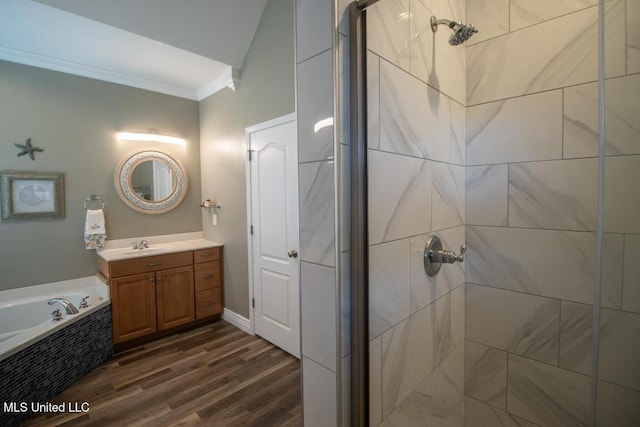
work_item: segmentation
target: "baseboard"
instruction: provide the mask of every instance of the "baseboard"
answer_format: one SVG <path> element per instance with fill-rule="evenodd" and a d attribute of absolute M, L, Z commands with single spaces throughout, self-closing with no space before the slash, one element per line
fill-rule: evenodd
<path fill-rule="evenodd" d="M 252 334 L 250 324 L 250 320 L 224 307 L 222 315 L 222 319 L 235 326 L 248 334 Z"/>

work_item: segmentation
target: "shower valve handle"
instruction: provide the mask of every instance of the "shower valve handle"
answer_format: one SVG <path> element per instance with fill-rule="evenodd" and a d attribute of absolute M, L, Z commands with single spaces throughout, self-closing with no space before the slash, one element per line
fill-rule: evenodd
<path fill-rule="evenodd" d="M 452 251 L 443 249 L 441 240 L 436 236 L 431 236 L 426 243 L 424 251 L 424 268 L 428 276 L 433 276 L 438 273 L 442 264 L 452 264 L 456 262 L 464 262 L 464 255 L 467 249 L 465 244 L 461 245 L 459 255 Z"/>

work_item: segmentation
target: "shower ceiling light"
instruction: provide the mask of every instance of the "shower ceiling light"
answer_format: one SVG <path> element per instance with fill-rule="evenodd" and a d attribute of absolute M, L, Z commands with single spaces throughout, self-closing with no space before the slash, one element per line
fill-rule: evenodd
<path fill-rule="evenodd" d="M 133 141 L 158 142 L 165 143 L 181 145 L 186 145 L 186 140 L 181 138 L 170 136 L 163 135 L 155 133 L 146 133 L 124 132 L 118 132 L 117 135 L 118 140 L 122 141 L 126 140 Z"/>

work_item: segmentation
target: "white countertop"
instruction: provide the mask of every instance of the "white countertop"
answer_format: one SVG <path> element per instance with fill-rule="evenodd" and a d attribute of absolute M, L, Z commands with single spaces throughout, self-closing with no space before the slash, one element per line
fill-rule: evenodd
<path fill-rule="evenodd" d="M 97 255 L 108 262 L 121 260 L 160 255 L 223 246 L 223 243 L 213 241 L 202 238 L 195 238 L 199 233 L 186 233 L 182 235 L 153 236 L 146 238 L 136 238 L 107 241 L 106 248 L 97 250 Z M 149 249 L 133 250 L 131 244 L 132 241 L 140 241 L 143 240 L 150 240 Z M 186 237 L 189 239 L 180 240 L 180 237 Z"/>

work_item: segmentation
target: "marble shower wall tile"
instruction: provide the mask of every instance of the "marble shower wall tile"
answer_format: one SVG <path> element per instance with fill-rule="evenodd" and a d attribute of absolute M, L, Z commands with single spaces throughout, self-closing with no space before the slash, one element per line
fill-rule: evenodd
<path fill-rule="evenodd" d="M 507 407 L 509 412 L 543 426 L 587 426 L 589 417 L 590 387 L 590 377 L 568 371 L 518 356 L 509 353 L 508 358 L 508 380 Z"/>
<path fill-rule="evenodd" d="M 592 6 L 597 5 L 597 0 L 538 0 L 534 2 L 525 0 L 511 0 L 510 8 L 511 26 L 512 31 L 525 27 L 533 25 Z"/>
<path fill-rule="evenodd" d="M 451 341 L 453 346 L 456 347 L 460 345 L 465 341 L 466 336 L 466 296 L 465 285 L 460 285 L 452 291 L 450 295 L 451 301 Z"/>
<path fill-rule="evenodd" d="M 605 159 L 605 231 L 615 233 L 627 233 L 640 234 L 640 192 L 637 185 L 640 181 L 640 155 L 629 156 L 609 157 Z"/>
<path fill-rule="evenodd" d="M 467 43 L 467 45 L 475 44 L 488 39 L 508 33 L 510 25 L 509 22 L 509 0 L 467 0 L 467 17 L 468 23 L 479 29 L 479 33 L 475 34 Z"/>
<path fill-rule="evenodd" d="M 468 249 L 465 261 L 468 282 L 487 285 L 544 296 L 589 304 L 592 300 L 596 241 L 594 233 L 472 226 L 467 226 L 466 235 Z M 562 256 L 553 256 L 553 254 L 562 254 Z"/>
<path fill-rule="evenodd" d="M 536 425 L 516 416 L 474 399 L 467 397 L 465 400 L 465 427 L 536 427 Z"/>
<path fill-rule="evenodd" d="M 382 417 L 386 418 L 404 398 L 408 396 L 411 392 L 432 370 L 434 366 L 433 345 L 433 336 L 430 332 L 433 327 L 433 321 L 431 320 L 432 306 L 429 306 L 399 324 L 389 331 L 382 335 Z"/>
<path fill-rule="evenodd" d="M 374 149 L 380 149 L 380 57 L 369 51 L 367 51 L 366 59 L 367 63 L 367 125 L 368 129 L 367 138 L 368 147 Z"/>
<path fill-rule="evenodd" d="M 312 0 L 296 0 L 296 51 L 298 64 L 299 63 L 325 50 L 331 49 L 333 43 L 331 30 L 332 14 L 332 6 L 330 2 L 320 2 Z"/>
<path fill-rule="evenodd" d="M 302 359 L 303 379 L 303 390 L 304 426 L 316 427 L 330 427 L 337 426 L 338 422 L 336 383 L 336 374 L 308 358 L 304 357 Z"/>
<path fill-rule="evenodd" d="M 436 276 L 429 277 L 424 270 L 424 250 L 426 242 L 432 234 L 425 234 L 411 239 L 410 267 L 411 271 L 411 313 L 415 313 L 465 282 L 465 262 L 448 265 L 444 265 Z M 465 227 L 455 227 L 455 228 L 434 232 L 443 242 L 443 247 L 458 253 L 461 245 L 465 243 Z"/>
<path fill-rule="evenodd" d="M 636 1 L 627 1 L 626 28 L 626 47 L 627 69 L 627 74 L 637 73 L 640 72 L 640 4 Z"/>
<path fill-rule="evenodd" d="M 638 361 L 640 357 L 640 342 L 638 338 L 640 330 L 640 314 L 623 312 L 609 309 L 602 309 L 601 316 L 600 345 L 600 351 L 598 369 L 598 378 L 604 380 L 640 391 L 640 365 Z"/>
<path fill-rule="evenodd" d="M 593 326 L 593 306 L 589 305 L 579 304 L 565 301 L 561 301 L 560 339 L 559 360 L 560 367 L 587 375 L 591 375 L 591 367 L 592 359 L 591 354 Z"/>
<path fill-rule="evenodd" d="M 509 165 L 509 226 L 520 227 L 585 231 L 595 231 L 597 227 L 597 206 L 598 202 L 597 189 L 598 166 L 597 159 L 578 159 L 515 164 Z"/>
<path fill-rule="evenodd" d="M 504 410 L 506 406 L 507 374 L 507 353 L 503 351 L 493 348 L 471 341 L 467 340 L 465 351 L 466 355 L 465 368 L 465 391 L 466 395 Z"/>
<path fill-rule="evenodd" d="M 454 349 L 451 323 L 452 313 L 450 296 L 446 295 L 432 304 L 412 315 L 407 319 L 382 335 L 382 380 L 383 418 L 388 416 L 402 400 L 406 398 L 435 367 L 445 360 Z"/>
<path fill-rule="evenodd" d="M 633 75 L 618 78 L 608 79 L 606 83 L 606 142 L 605 155 L 640 154 L 640 97 L 627 95 L 640 93 L 640 75 Z M 599 96 L 597 83 L 591 83 L 564 89 L 564 158 L 587 157 L 597 157 L 599 140 Z"/>
<path fill-rule="evenodd" d="M 371 426 L 377 426 L 382 420 L 382 337 L 379 336 L 370 341 L 369 348 L 369 380 L 370 406 L 369 411 L 370 417 L 369 421 Z"/>
<path fill-rule="evenodd" d="M 431 229 L 431 163 L 425 160 L 369 150 L 369 244 L 375 244 L 425 233 Z"/>
<path fill-rule="evenodd" d="M 410 239 L 405 239 L 369 247 L 369 339 L 379 335 L 410 316 Z"/>
<path fill-rule="evenodd" d="M 450 145 L 451 101 L 447 97 L 411 75 L 386 61 L 380 60 L 380 149 L 384 151 L 448 162 L 450 157 Z"/>
<path fill-rule="evenodd" d="M 474 166 L 466 167 L 466 224 L 481 225 L 504 226 L 508 226 L 508 165 Z"/>
<path fill-rule="evenodd" d="M 306 162 L 333 159 L 333 126 L 327 126 L 315 132 L 314 125 L 319 121 L 333 117 L 333 91 L 325 89 L 333 86 L 332 76 L 333 58 L 332 50 L 329 50 L 300 64 L 297 68 L 298 88 L 298 124 L 299 162 Z"/>
<path fill-rule="evenodd" d="M 640 236 L 636 235 L 625 235 L 624 262 L 623 289 L 622 310 L 640 313 Z"/>
<path fill-rule="evenodd" d="M 467 105 L 471 105 L 579 84 L 596 81 L 598 76 L 597 57 L 597 35 L 598 23 L 597 6 L 583 10 L 467 47 Z M 606 29 L 606 68 L 608 77 L 623 75 L 625 71 L 625 51 L 624 2 L 612 1 L 607 4 Z"/>
<path fill-rule="evenodd" d="M 450 149 L 450 161 L 451 163 L 464 166 L 466 162 L 466 107 L 463 106 L 452 100 L 451 105 L 451 126 Z"/>
<path fill-rule="evenodd" d="M 637 391 L 622 387 L 602 381 L 598 381 L 597 407 L 596 416 L 597 418 L 596 425 L 601 426 L 619 426 L 632 427 L 640 425 L 640 405 L 637 404 L 640 402 L 640 391 Z"/>
<path fill-rule="evenodd" d="M 410 69 L 411 73 L 461 104 L 466 105 L 466 57 L 465 46 L 451 46 L 448 42 L 451 32 L 445 28 L 435 33 L 431 30 L 430 21 L 430 16 L 443 17 L 454 20 L 465 22 L 465 2 L 461 0 L 434 0 L 431 11 L 416 0 L 411 0 L 411 12 L 410 24 L 411 30 Z"/>
<path fill-rule="evenodd" d="M 465 168 L 461 166 L 439 163 L 435 162 L 432 166 L 432 230 L 439 230 L 464 225 L 465 221 Z"/>
<path fill-rule="evenodd" d="M 467 284 L 466 329 L 467 339 L 529 358 L 556 365 L 558 361 L 558 349 L 560 304 L 558 300 L 482 286 Z"/>
<path fill-rule="evenodd" d="M 410 57 L 409 48 L 409 17 L 410 13 L 409 8 L 409 0 L 388 0 L 390 1 L 378 2 L 367 9 L 367 48 L 396 65 L 408 71 L 410 65 L 409 61 Z"/>
<path fill-rule="evenodd" d="M 329 266 L 335 266 L 335 253 L 334 208 L 335 204 L 334 189 L 334 163 L 330 162 L 304 163 L 299 165 L 300 211 L 300 238 L 301 260 Z"/>
<path fill-rule="evenodd" d="M 328 313 L 336 314 L 336 295 L 335 268 L 328 267 L 302 262 L 301 267 L 301 311 L 304 315 L 301 320 L 302 331 L 301 336 L 303 355 L 330 370 L 336 372 L 336 317 Z"/>
<path fill-rule="evenodd" d="M 421 382 L 411 394 L 401 402 L 382 424 L 382 426 L 389 427 L 450 426 L 457 426 L 462 427 L 464 418 L 464 345 L 461 345 L 439 366 L 425 379 Z"/>
<path fill-rule="evenodd" d="M 562 91 L 558 90 L 475 106 L 467 108 L 467 165 L 474 165 L 558 159 L 562 159 Z"/>

